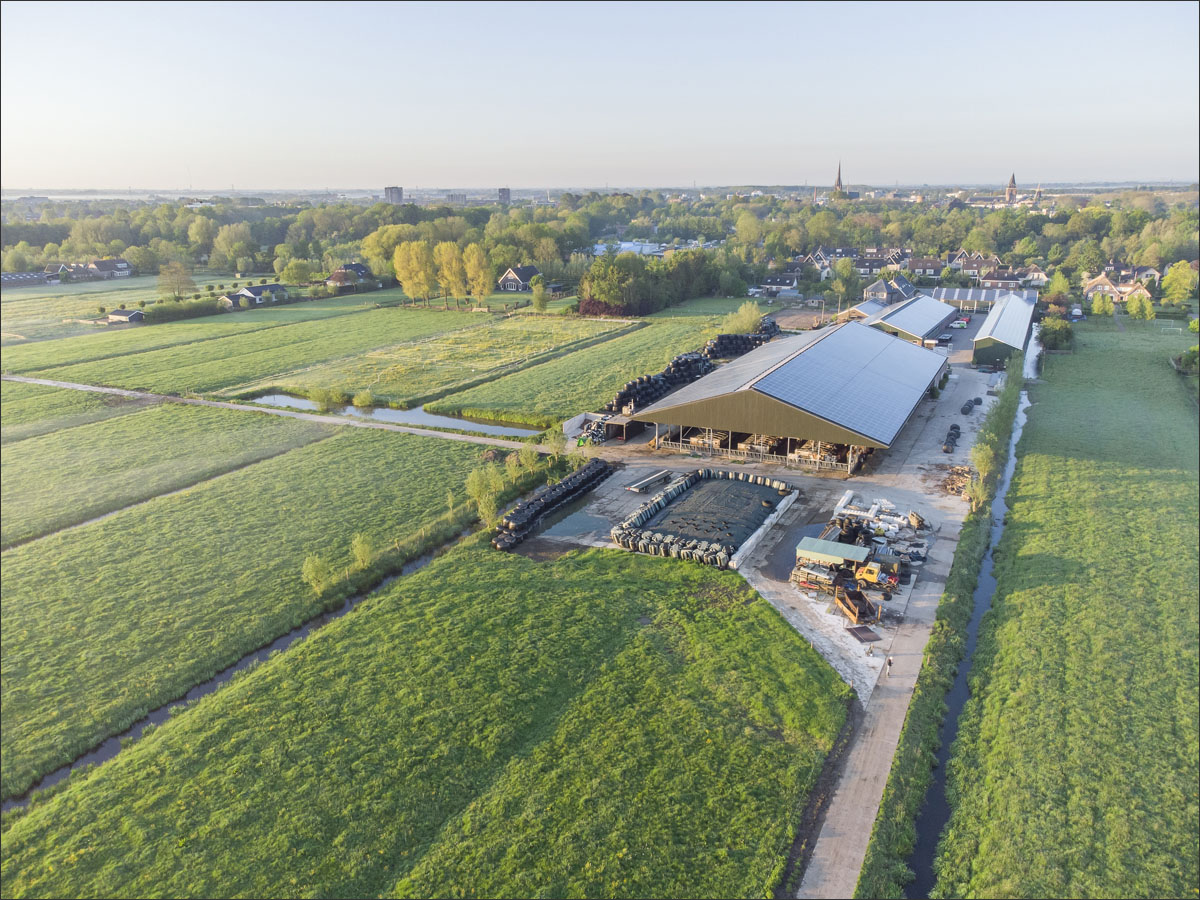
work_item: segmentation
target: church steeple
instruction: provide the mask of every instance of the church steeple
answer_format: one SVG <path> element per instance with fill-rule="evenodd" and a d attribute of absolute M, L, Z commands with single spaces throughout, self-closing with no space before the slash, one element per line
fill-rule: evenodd
<path fill-rule="evenodd" d="M 843 192 L 843 188 L 841 174 L 841 165 L 839 160 L 837 175 L 833 189 L 836 192 Z"/>
<path fill-rule="evenodd" d="M 1015 180 L 1015 171 L 1011 176 L 1005 192 L 1005 202 L 1010 204 L 1016 202 L 1017 188 Z"/>

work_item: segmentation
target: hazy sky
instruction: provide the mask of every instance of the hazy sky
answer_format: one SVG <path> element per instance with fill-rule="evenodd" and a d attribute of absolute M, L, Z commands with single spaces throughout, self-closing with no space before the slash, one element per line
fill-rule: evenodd
<path fill-rule="evenodd" d="M 4 3 L 0 35 L 0 184 L 13 188 L 259 188 L 632 186 L 710 184 L 829 184 L 840 158 L 847 183 L 1002 183 L 1013 170 L 1022 186 L 1042 181 L 1198 179 L 1200 4 L 1186 3 L 860 3 L 417 3 Z"/>

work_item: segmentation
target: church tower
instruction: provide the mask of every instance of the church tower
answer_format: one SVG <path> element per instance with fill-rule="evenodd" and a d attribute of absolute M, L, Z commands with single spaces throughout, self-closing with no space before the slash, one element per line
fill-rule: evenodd
<path fill-rule="evenodd" d="M 1010 176 L 1010 180 L 1006 188 L 1005 195 L 1005 202 L 1011 204 L 1015 202 L 1017 197 L 1017 186 L 1015 180 L 1015 172 Z"/>
<path fill-rule="evenodd" d="M 839 161 L 836 179 L 832 190 L 836 193 L 843 193 L 843 187 L 842 182 L 840 161 Z"/>

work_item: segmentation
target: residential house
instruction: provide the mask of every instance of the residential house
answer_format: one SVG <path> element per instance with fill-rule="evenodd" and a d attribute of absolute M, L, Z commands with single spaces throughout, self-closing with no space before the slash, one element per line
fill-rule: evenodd
<path fill-rule="evenodd" d="M 889 256 L 859 256 L 854 263 L 855 268 L 859 275 L 865 277 L 875 276 L 889 269 L 899 269 L 899 263 Z"/>
<path fill-rule="evenodd" d="M 1128 301 L 1131 297 L 1140 296 L 1152 300 L 1152 295 L 1148 288 L 1139 282 L 1123 282 L 1116 285 L 1123 301 Z"/>
<path fill-rule="evenodd" d="M 1089 302 L 1097 295 L 1106 295 L 1116 302 L 1122 301 L 1122 296 L 1116 285 L 1112 281 L 1108 274 L 1102 273 L 1083 284 L 1083 297 Z"/>
<path fill-rule="evenodd" d="M 510 267 L 498 281 L 499 291 L 531 291 L 531 280 L 542 273 L 533 265 L 524 265 L 515 267 Z"/>
<path fill-rule="evenodd" d="M 977 254 L 962 260 L 959 269 L 961 273 L 970 277 L 977 278 L 986 272 L 997 270 L 1003 268 L 1001 260 L 993 254 Z"/>
<path fill-rule="evenodd" d="M 111 323 L 117 323 L 126 324 L 143 322 L 145 317 L 143 311 L 139 309 L 116 309 L 110 311 L 107 315 L 107 321 Z"/>
<path fill-rule="evenodd" d="M 87 267 L 96 277 L 103 279 L 130 277 L 133 271 L 131 266 L 124 258 L 94 259 Z"/>
<path fill-rule="evenodd" d="M 325 284 L 340 293 L 376 289 L 382 287 L 382 283 L 371 271 L 367 266 L 361 263 L 347 263 L 332 272 L 326 280 Z"/>
<path fill-rule="evenodd" d="M 765 296 L 798 296 L 798 281 L 795 275 L 784 274 L 780 275 L 765 276 L 759 285 Z"/>
<path fill-rule="evenodd" d="M 1016 290 L 1020 288 L 1022 280 L 1021 275 L 1010 269 L 997 269 L 995 270 L 986 270 L 977 279 L 980 287 L 987 289 Z"/>
<path fill-rule="evenodd" d="M 920 277 L 940 277 L 942 271 L 945 267 L 945 263 L 940 259 L 936 257 L 913 257 L 908 262 L 908 271 L 915 276 Z"/>
<path fill-rule="evenodd" d="M 260 305 L 265 302 L 280 301 L 286 301 L 290 295 L 284 286 L 278 283 L 272 283 L 264 285 L 248 285 L 235 293 L 222 295 L 218 301 L 228 308 L 236 309 L 245 306 Z"/>
<path fill-rule="evenodd" d="M 884 279 L 879 279 L 864 289 L 863 295 L 864 301 L 872 301 L 887 305 L 912 299 L 920 293 L 904 275 L 896 275 L 891 282 Z"/>
<path fill-rule="evenodd" d="M 1021 284 L 1028 287 L 1040 288 L 1045 286 L 1049 280 L 1047 273 L 1036 264 L 1017 270 L 1021 277 Z"/>

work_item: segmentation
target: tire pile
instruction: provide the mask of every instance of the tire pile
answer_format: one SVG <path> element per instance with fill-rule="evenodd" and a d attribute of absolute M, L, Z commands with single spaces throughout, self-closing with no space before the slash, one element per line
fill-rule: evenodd
<path fill-rule="evenodd" d="M 738 549 L 735 545 L 718 541 L 708 541 L 648 530 L 641 527 L 676 498 L 702 480 L 723 478 L 743 481 L 771 487 L 783 493 L 792 490 L 788 483 L 759 475 L 710 469 L 701 469 L 688 474 L 683 480 L 673 483 L 612 529 L 610 533 L 613 542 L 626 549 L 652 555 L 690 560 L 725 569 Z"/>
<path fill-rule="evenodd" d="M 503 517 L 491 544 L 496 550 L 510 550 L 529 536 L 542 517 L 561 506 L 582 496 L 612 474 L 612 465 L 602 459 L 593 459 L 558 483 L 544 489 L 529 499 L 518 504 Z"/>
<path fill-rule="evenodd" d="M 578 440 L 578 445 L 581 446 L 586 443 L 601 444 L 607 440 L 607 435 L 606 424 L 612 416 L 606 415 L 599 419 L 590 421 L 583 429 Z"/>
<path fill-rule="evenodd" d="M 622 413 L 631 403 L 635 409 L 650 404 L 663 396 L 675 387 L 695 381 L 714 369 L 711 361 L 700 352 L 690 352 L 675 356 L 661 373 L 639 377 L 627 383 L 603 408 L 607 413 Z"/>

